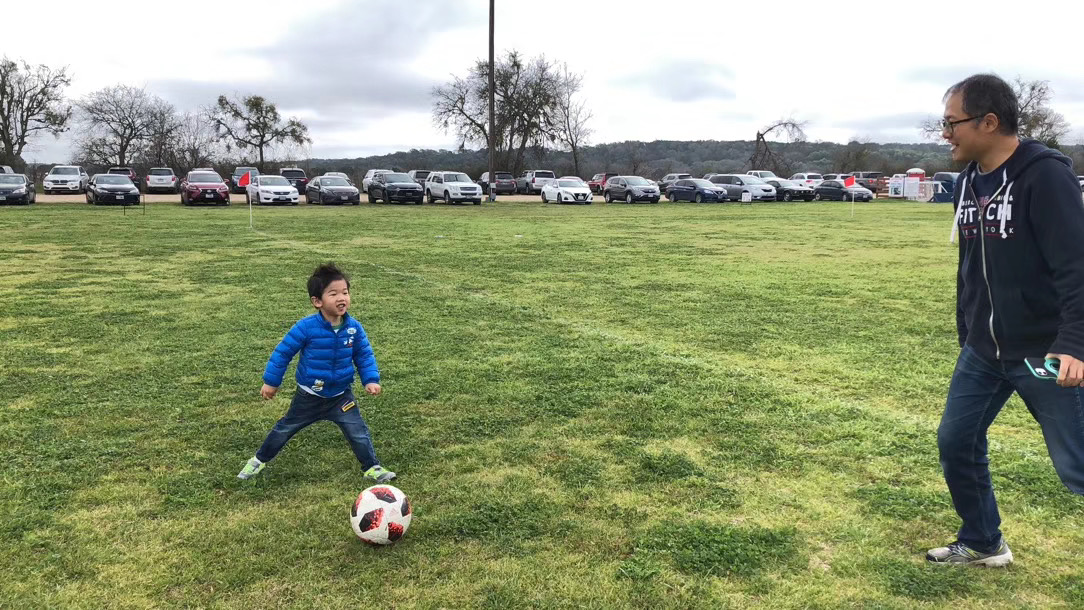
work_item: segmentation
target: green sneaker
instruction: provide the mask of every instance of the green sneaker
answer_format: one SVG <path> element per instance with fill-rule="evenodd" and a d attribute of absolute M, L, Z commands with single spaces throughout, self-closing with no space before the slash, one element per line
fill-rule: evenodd
<path fill-rule="evenodd" d="M 392 480 L 396 478 L 396 473 L 387 470 L 378 464 L 365 471 L 363 477 L 377 483 L 384 483 Z"/>
<path fill-rule="evenodd" d="M 262 471 L 266 465 L 265 463 L 259 461 L 256 457 L 252 457 L 236 477 L 240 479 L 248 479 Z"/>
<path fill-rule="evenodd" d="M 1013 563 L 1013 555 L 1003 538 L 994 552 L 990 553 L 979 552 L 958 541 L 954 542 L 946 547 L 932 549 L 925 555 L 928 562 L 938 564 L 972 565 L 994 567 L 1003 567 Z"/>

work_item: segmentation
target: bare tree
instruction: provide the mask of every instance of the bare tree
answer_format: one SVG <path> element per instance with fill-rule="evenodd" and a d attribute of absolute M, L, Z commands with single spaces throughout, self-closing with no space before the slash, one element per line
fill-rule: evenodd
<path fill-rule="evenodd" d="M 575 175 L 581 175 L 581 147 L 585 145 L 593 131 L 587 124 L 594 116 L 586 105 L 586 101 L 577 97 L 582 85 L 582 75 L 570 73 L 567 64 L 563 64 L 559 77 L 559 87 L 556 98 L 556 111 L 553 116 L 552 139 L 560 147 L 567 150 L 571 153 Z"/>
<path fill-rule="evenodd" d="M 4 147 L 0 152 L 2 164 L 23 166 L 22 154 L 28 142 L 40 133 L 49 133 L 57 136 L 66 130 L 71 116 L 71 107 L 64 102 L 63 91 L 71 82 L 66 68 L 53 69 L 44 65 L 32 66 L 25 61 L 18 63 L 5 57 L 0 62 L 0 143 Z"/>
<path fill-rule="evenodd" d="M 219 140 L 224 142 L 228 151 L 233 149 L 250 150 L 257 153 L 259 169 L 263 172 L 265 164 L 265 154 L 270 146 L 277 144 L 291 143 L 302 145 L 311 141 L 308 135 L 308 128 L 299 119 L 291 118 L 284 122 L 275 105 L 261 96 L 252 95 L 235 100 L 219 95 L 216 106 L 207 111 Z"/>
<path fill-rule="evenodd" d="M 183 172 L 198 167 L 204 167 L 213 166 L 215 159 L 215 150 L 217 143 L 217 135 L 207 116 L 201 113 L 195 113 L 189 112 L 180 117 L 178 129 L 174 134 L 170 155 L 170 165 L 179 171 Z"/>
<path fill-rule="evenodd" d="M 80 159 L 87 162 L 104 165 L 116 164 L 127 165 L 143 150 L 154 132 L 156 113 L 168 104 L 143 90 L 124 85 L 118 85 L 98 90 L 77 102 L 79 120 L 83 127 L 82 132 L 76 142 L 77 153 Z"/>
<path fill-rule="evenodd" d="M 768 169 L 779 175 L 790 175 L 792 171 L 791 165 L 782 154 L 771 148 L 768 138 L 772 136 L 784 136 L 789 142 L 805 141 L 804 127 L 805 123 L 789 118 L 778 120 L 757 132 L 754 151 L 747 163 L 751 169 Z"/>
<path fill-rule="evenodd" d="M 149 104 L 148 111 L 150 115 L 149 132 L 143 153 L 144 160 L 148 165 L 157 166 L 163 166 L 170 162 L 175 155 L 174 150 L 178 143 L 178 136 L 182 126 L 182 118 L 171 104 L 159 98 L 152 98 Z"/>
<path fill-rule="evenodd" d="M 559 86 L 559 76 L 552 63 L 542 57 L 527 61 L 517 51 L 510 51 L 496 63 L 494 70 L 495 123 L 494 156 L 502 167 L 515 173 L 519 172 L 529 149 L 551 141 Z M 487 147 L 489 140 L 488 120 L 489 70 L 488 61 L 477 61 L 466 78 L 453 77 L 452 82 L 433 88 L 433 120 L 436 125 L 447 132 L 454 132 L 462 151 L 468 143 Z"/>

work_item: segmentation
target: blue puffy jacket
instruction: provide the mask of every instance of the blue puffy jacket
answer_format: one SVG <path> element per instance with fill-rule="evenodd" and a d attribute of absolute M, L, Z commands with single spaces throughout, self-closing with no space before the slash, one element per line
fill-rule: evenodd
<path fill-rule="evenodd" d="M 298 320 L 274 350 L 265 369 L 263 382 L 276 388 L 281 384 L 287 368 L 294 355 L 300 351 L 301 355 L 296 371 L 297 384 L 313 389 L 319 396 L 330 397 L 346 391 L 352 384 L 356 366 L 363 384 L 379 383 L 380 377 L 372 348 L 361 323 L 344 313 L 342 328 L 336 333 L 324 317 L 319 312 Z"/>

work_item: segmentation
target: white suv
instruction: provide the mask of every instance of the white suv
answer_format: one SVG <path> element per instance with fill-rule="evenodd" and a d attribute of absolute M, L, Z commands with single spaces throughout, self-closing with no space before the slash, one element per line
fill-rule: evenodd
<path fill-rule="evenodd" d="M 148 173 L 145 179 L 146 192 L 151 193 L 157 191 L 162 191 L 170 193 L 175 193 L 179 191 L 179 182 L 177 177 L 171 168 L 151 168 Z"/>
<path fill-rule="evenodd" d="M 431 204 L 438 200 L 442 200 L 448 203 L 469 201 L 476 205 L 480 205 L 482 196 L 481 187 L 471 180 L 469 176 L 462 172 L 440 171 L 434 171 L 427 176 L 424 189 L 427 200 Z"/>
<path fill-rule="evenodd" d="M 807 172 L 803 173 L 797 173 L 791 176 L 789 180 L 796 182 L 803 186 L 814 188 L 822 183 L 824 179 L 822 175 L 818 173 L 810 173 Z"/>
<path fill-rule="evenodd" d="M 779 178 L 772 171 L 764 170 L 751 170 L 745 173 L 749 175 L 755 176 L 762 179 Z"/>
<path fill-rule="evenodd" d="M 392 173 L 392 170 L 382 169 L 369 169 L 366 173 L 363 179 L 362 184 L 362 191 L 367 193 L 373 177 L 379 173 Z"/>
<path fill-rule="evenodd" d="M 43 179 L 43 190 L 46 195 L 55 192 L 84 193 L 90 178 L 83 168 L 79 166 L 54 166 Z"/>

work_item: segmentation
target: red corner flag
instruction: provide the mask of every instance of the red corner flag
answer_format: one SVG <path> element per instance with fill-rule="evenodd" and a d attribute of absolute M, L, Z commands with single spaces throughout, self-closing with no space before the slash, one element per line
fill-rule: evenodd
<path fill-rule="evenodd" d="M 238 186 L 248 186 L 250 182 L 250 172 L 245 172 L 242 176 L 238 182 Z"/>
<path fill-rule="evenodd" d="M 844 184 L 846 187 L 850 187 L 855 185 L 855 179 L 853 175 L 849 176 L 844 179 Z"/>

